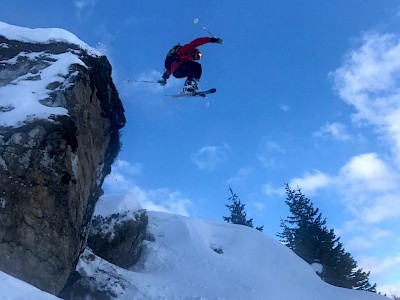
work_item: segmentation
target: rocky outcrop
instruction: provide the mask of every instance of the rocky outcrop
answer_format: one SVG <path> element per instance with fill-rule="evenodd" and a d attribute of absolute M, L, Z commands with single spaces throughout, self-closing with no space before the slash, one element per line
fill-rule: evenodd
<path fill-rule="evenodd" d="M 0 53 L 0 61 L 14 60 L 13 64 L 1 63 L 0 68 L 0 86 L 12 84 L 14 79 L 25 74 L 31 80 L 40 80 L 40 72 L 54 61 L 51 55 L 63 53 L 74 53 L 84 64 L 72 64 L 64 82 L 53 82 L 46 87 L 50 92 L 49 96 L 41 101 L 42 105 L 49 107 L 62 107 L 68 110 L 67 115 L 55 115 L 45 119 L 34 118 L 16 127 L 0 127 L 0 269 L 53 294 L 58 294 L 64 286 L 69 275 L 74 270 L 80 254 L 84 250 L 95 205 L 102 192 L 101 186 L 120 148 L 119 131 L 125 124 L 124 111 L 111 77 L 111 67 L 106 58 L 89 54 L 76 45 L 59 42 L 34 44 L 6 39 L 0 36 L 0 43 L 3 47 Z M 0 107 L 0 113 L 10 111 L 13 106 Z M 31 55 L 18 55 L 21 53 L 28 53 Z"/>
<path fill-rule="evenodd" d="M 143 241 L 146 235 L 146 230 L 148 222 L 148 217 L 145 211 L 141 211 L 134 213 L 126 212 L 115 214 L 107 217 L 99 216 L 93 217 L 92 226 L 89 234 L 88 245 L 96 255 L 114 264 L 124 268 L 127 268 L 136 263 L 140 256 Z"/>
<path fill-rule="evenodd" d="M 59 296 L 63 299 L 68 300 L 109 300 L 118 298 L 118 296 L 124 295 L 126 299 L 135 299 L 134 296 L 130 297 L 125 294 L 128 289 L 132 289 L 132 285 L 128 278 L 130 278 L 129 271 L 125 270 L 114 265 L 94 254 L 91 249 L 87 248 L 81 255 L 77 266 L 77 270 L 72 273 L 65 288 Z"/>
<path fill-rule="evenodd" d="M 135 212 L 127 211 L 110 215 L 105 217 L 99 215 L 94 217 L 88 239 L 88 247 L 81 255 L 76 269 L 71 275 L 65 287 L 60 295 L 64 299 L 72 300 L 99 299 L 113 299 L 119 295 L 124 293 L 130 284 L 123 278 L 128 271 L 118 268 L 118 266 L 125 269 L 135 264 L 138 260 L 141 253 L 143 241 L 146 235 L 148 220 L 148 215 L 144 210 Z"/>

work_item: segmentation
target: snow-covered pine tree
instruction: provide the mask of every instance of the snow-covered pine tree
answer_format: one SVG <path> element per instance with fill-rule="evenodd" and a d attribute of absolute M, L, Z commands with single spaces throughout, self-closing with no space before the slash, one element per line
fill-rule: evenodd
<path fill-rule="evenodd" d="M 286 245 L 307 262 L 310 264 L 318 261 L 323 267 L 322 272 L 318 274 L 323 280 L 333 285 L 342 287 L 376 292 L 376 284 L 371 285 L 368 278 L 370 273 L 363 272 L 363 269 L 357 269 L 357 263 L 349 253 L 345 251 L 343 245 L 336 236 L 333 229 L 327 229 L 326 224 L 326 219 L 322 219 L 322 215 L 318 208 L 314 208 L 312 202 L 302 193 L 300 189 L 292 190 L 288 184 L 286 184 L 286 193 L 287 197 L 285 201 L 289 208 L 291 215 L 281 222 L 282 232 L 278 234 L 282 242 Z"/>
<path fill-rule="evenodd" d="M 246 204 L 242 203 L 238 196 L 233 191 L 231 187 L 229 187 L 229 192 L 230 190 L 231 196 L 227 199 L 233 203 L 224 205 L 228 208 L 230 212 L 230 216 L 227 217 L 223 216 L 224 221 L 235 224 L 247 226 L 252 228 L 254 227 L 252 218 L 248 219 L 247 218 L 247 214 L 245 208 Z M 259 227 L 256 227 L 257 230 L 262 231 L 263 230 L 263 226 Z"/>

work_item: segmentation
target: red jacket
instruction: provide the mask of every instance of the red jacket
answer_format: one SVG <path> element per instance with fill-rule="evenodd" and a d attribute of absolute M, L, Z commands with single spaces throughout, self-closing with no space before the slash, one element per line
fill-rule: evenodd
<path fill-rule="evenodd" d="M 189 43 L 184 45 L 177 53 L 177 58 L 179 58 L 179 60 L 175 60 L 171 65 L 171 70 L 167 70 L 164 74 L 168 77 L 183 63 L 187 61 L 193 61 L 193 57 L 194 51 L 197 47 L 207 43 L 211 43 L 211 38 L 209 37 L 202 37 L 194 40 Z"/>

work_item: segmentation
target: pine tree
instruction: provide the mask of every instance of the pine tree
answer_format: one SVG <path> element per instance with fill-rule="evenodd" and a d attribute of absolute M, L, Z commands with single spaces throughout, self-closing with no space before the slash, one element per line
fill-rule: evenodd
<path fill-rule="evenodd" d="M 230 213 L 231 213 L 229 217 L 227 217 L 223 216 L 224 221 L 235 224 L 247 226 L 252 228 L 254 227 L 252 218 L 248 219 L 247 218 L 247 214 L 245 208 L 246 204 L 242 203 L 238 196 L 233 191 L 231 187 L 229 187 L 229 192 L 230 190 L 231 196 L 227 199 L 233 203 L 224 205 L 229 209 Z M 259 227 L 256 227 L 257 230 L 262 231 L 263 230 L 263 226 Z"/>
<path fill-rule="evenodd" d="M 363 272 L 362 269 L 357 269 L 357 263 L 349 253 L 345 251 L 339 237 L 336 237 L 333 229 L 327 229 L 326 224 L 326 219 L 323 219 L 321 214 L 318 208 L 314 208 L 312 202 L 302 193 L 300 189 L 292 190 L 286 183 L 286 191 L 287 197 L 285 203 L 288 205 L 291 215 L 281 222 L 282 233 L 278 234 L 282 242 L 308 263 L 318 262 L 322 264 L 324 270 L 319 275 L 325 281 L 336 286 L 370 291 L 375 292 L 376 284 L 370 285 L 368 278 L 370 273 Z"/>

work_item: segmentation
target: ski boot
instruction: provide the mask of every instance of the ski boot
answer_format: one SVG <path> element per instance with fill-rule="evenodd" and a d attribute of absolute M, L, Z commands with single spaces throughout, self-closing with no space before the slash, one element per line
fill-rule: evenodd
<path fill-rule="evenodd" d="M 188 78 L 185 82 L 182 93 L 196 93 L 198 90 L 198 86 L 199 80 L 191 78 L 191 79 Z"/>

